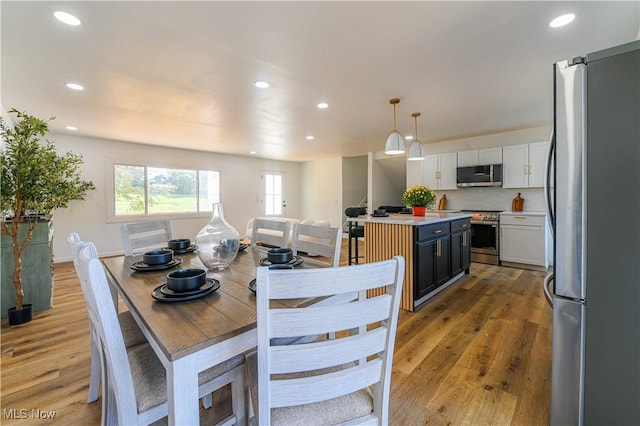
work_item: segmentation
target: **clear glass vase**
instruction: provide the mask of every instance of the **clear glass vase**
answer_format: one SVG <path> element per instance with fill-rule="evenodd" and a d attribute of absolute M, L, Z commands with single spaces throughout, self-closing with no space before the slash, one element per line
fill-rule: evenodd
<path fill-rule="evenodd" d="M 227 268 L 235 258 L 239 249 L 239 233 L 225 220 L 223 212 L 223 207 L 221 203 L 213 203 L 211 220 L 199 231 L 195 239 L 197 255 L 205 267 L 210 270 L 217 270 Z"/>

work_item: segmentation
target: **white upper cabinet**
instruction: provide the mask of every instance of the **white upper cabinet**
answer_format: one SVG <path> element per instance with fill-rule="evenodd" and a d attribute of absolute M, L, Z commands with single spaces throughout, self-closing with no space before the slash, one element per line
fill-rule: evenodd
<path fill-rule="evenodd" d="M 502 147 L 497 147 L 493 148 L 482 149 L 478 150 L 478 165 L 501 164 L 503 160 L 502 153 Z"/>
<path fill-rule="evenodd" d="M 457 163 L 458 161 L 458 167 L 463 167 L 480 165 L 497 164 L 502 163 L 502 147 L 496 147 L 494 148 L 490 148 L 475 150 L 462 151 L 458 152 Z"/>
<path fill-rule="evenodd" d="M 528 171 L 529 173 L 529 187 L 543 187 L 544 184 L 549 146 L 549 142 L 545 141 L 536 143 L 529 144 L 529 162 L 530 166 Z"/>
<path fill-rule="evenodd" d="M 453 190 L 457 189 L 456 181 L 457 153 L 453 152 L 454 153 L 449 153 L 425 156 L 425 160 L 421 161 L 423 168 L 423 184 L 437 190 Z"/>
<path fill-rule="evenodd" d="M 465 167 L 478 165 L 478 150 L 470 150 L 466 151 L 459 151 L 457 154 L 457 163 L 458 167 Z"/>
<path fill-rule="evenodd" d="M 509 188 L 538 187 L 543 187 L 548 147 L 548 141 L 519 145 L 505 146 L 502 148 L 503 156 L 503 188 Z"/>

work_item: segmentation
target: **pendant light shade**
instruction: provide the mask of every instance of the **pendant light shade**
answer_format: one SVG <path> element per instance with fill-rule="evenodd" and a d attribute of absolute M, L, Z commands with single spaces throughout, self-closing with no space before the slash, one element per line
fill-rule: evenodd
<path fill-rule="evenodd" d="M 410 116 L 414 117 L 415 129 L 415 136 L 412 142 L 409 147 L 407 159 L 411 161 L 417 161 L 425 159 L 425 155 L 424 148 L 418 137 L 417 122 L 417 118 L 422 114 L 418 112 L 415 112 Z"/>
<path fill-rule="evenodd" d="M 397 131 L 396 126 L 396 105 L 401 101 L 397 98 L 394 98 L 389 101 L 393 106 L 394 110 L 393 117 L 393 129 L 388 136 L 386 141 L 385 148 L 385 154 L 392 155 L 396 155 L 405 153 L 404 140 L 401 134 Z"/>

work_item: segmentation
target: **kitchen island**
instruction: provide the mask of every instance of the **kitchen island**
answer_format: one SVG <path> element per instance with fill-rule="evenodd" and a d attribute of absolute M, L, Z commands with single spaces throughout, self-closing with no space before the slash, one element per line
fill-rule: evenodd
<path fill-rule="evenodd" d="M 469 272 L 471 247 L 470 214 L 446 212 L 429 212 L 424 216 L 416 216 L 401 214 L 392 214 L 383 217 L 367 216 L 348 218 L 349 226 L 358 223 L 364 223 L 364 245 L 366 262 L 373 262 L 388 259 L 396 255 L 404 256 L 406 264 L 401 307 L 412 312 L 416 307 L 447 287 Z"/>

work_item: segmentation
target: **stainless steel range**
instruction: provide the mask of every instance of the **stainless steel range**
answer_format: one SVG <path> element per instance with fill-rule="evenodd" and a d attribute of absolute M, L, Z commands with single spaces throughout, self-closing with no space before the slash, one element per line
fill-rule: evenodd
<path fill-rule="evenodd" d="M 471 261 L 481 263 L 499 265 L 499 211 L 481 210 L 462 210 L 462 212 L 472 214 L 471 223 Z"/>

